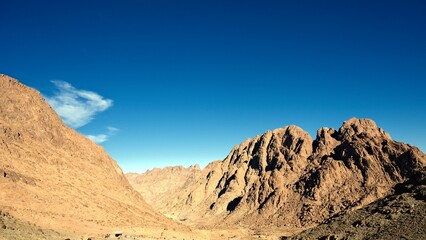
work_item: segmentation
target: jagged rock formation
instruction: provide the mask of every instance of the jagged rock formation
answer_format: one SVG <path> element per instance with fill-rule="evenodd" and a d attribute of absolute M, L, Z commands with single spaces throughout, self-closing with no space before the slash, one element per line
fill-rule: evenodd
<path fill-rule="evenodd" d="M 331 128 L 322 128 L 318 130 L 316 139 L 312 140 L 308 133 L 295 126 L 283 127 L 248 140 L 233 148 L 224 160 L 211 163 L 203 170 L 198 179 L 189 179 L 181 189 L 162 197 L 169 200 L 161 210 L 165 213 L 178 215 L 180 219 L 188 219 L 203 225 L 226 225 L 231 223 L 256 228 L 264 226 L 273 226 L 283 229 L 296 230 L 317 224 L 330 217 L 341 212 L 361 207 L 387 195 L 391 194 L 395 185 L 409 179 L 426 166 L 426 157 L 418 148 L 392 140 L 390 136 L 375 124 L 372 120 L 352 118 L 344 123 L 337 131 Z"/>
<path fill-rule="evenodd" d="M 160 215 L 155 211 L 142 199 L 141 195 L 132 189 L 116 162 L 107 155 L 102 148 L 90 140 L 64 125 L 59 117 L 37 91 L 23 85 L 16 80 L 4 75 L 0 75 L 0 209 L 19 219 L 34 223 L 44 228 L 62 231 L 68 231 L 98 233 L 118 229 L 137 227 L 141 229 L 153 228 L 158 229 L 187 229 Z"/>
<path fill-rule="evenodd" d="M 169 199 L 163 199 L 167 196 L 174 193 L 180 189 L 185 188 L 184 184 L 190 179 L 197 179 L 201 171 L 199 165 L 194 165 L 187 168 L 182 166 L 168 167 L 161 169 L 157 167 L 142 174 L 134 173 L 126 173 L 125 175 L 134 189 L 140 192 L 149 205 L 157 209 L 162 209 L 165 203 L 169 202 Z"/>

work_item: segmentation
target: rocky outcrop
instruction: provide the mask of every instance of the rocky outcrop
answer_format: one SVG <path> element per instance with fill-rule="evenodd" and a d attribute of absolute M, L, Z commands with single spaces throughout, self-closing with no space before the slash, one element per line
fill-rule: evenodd
<path fill-rule="evenodd" d="M 14 79 L 4 75 L 0 75 L 0 206 L 0 210 L 7 212 L 16 218 L 36 224 L 43 228 L 72 232 L 88 232 L 93 233 L 107 231 L 120 227 L 157 228 L 161 230 L 166 227 L 170 229 L 182 227 L 153 210 L 129 184 L 116 162 L 108 156 L 102 148 L 90 140 L 64 125 L 60 118 L 37 91 L 25 86 Z"/>
<path fill-rule="evenodd" d="M 188 219 L 207 225 L 236 223 L 255 228 L 263 226 L 287 227 L 291 229 L 303 228 L 317 224 L 334 215 L 348 210 L 358 208 L 391 194 L 395 185 L 411 178 L 426 165 L 426 157 L 418 148 L 392 140 L 388 134 L 371 120 L 351 118 L 337 130 L 330 128 L 319 128 L 315 141 L 299 127 L 290 126 L 274 130 L 248 140 L 233 148 L 227 157 L 222 161 L 213 162 L 204 169 L 198 179 L 189 179 L 181 189 L 167 195 L 168 205 L 161 211 L 176 214 L 182 219 Z"/>

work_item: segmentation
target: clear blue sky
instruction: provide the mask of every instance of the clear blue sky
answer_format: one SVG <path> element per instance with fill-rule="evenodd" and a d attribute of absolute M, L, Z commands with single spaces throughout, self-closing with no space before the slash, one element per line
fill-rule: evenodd
<path fill-rule="evenodd" d="M 133 1 L 34 1 L 0 0 L 0 72 L 7 74 L 40 91 L 67 117 L 68 123 L 82 133 L 98 140 L 125 171 L 143 171 L 149 168 L 170 165 L 206 164 L 212 160 L 223 159 L 234 145 L 268 130 L 292 124 L 302 127 L 314 136 L 317 129 L 323 126 L 338 128 L 344 120 L 354 116 L 372 118 L 396 140 L 406 142 L 426 150 L 426 1 L 182 1 L 143 0 Z"/>

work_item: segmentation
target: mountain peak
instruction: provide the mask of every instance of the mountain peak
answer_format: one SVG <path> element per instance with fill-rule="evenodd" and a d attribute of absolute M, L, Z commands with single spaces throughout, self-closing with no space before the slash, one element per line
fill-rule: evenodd
<path fill-rule="evenodd" d="M 349 139 L 355 136 L 357 137 L 364 136 L 368 136 L 371 138 L 382 137 L 391 140 L 391 138 L 389 134 L 385 132 L 382 128 L 379 128 L 373 120 L 364 118 L 358 119 L 354 117 L 344 122 L 342 126 L 340 127 L 339 132 L 342 136 L 343 138 L 348 139 Z"/>

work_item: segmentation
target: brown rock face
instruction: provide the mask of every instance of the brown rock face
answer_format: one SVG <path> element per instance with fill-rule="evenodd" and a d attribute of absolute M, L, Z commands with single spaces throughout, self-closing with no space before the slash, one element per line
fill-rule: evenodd
<path fill-rule="evenodd" d="M 48 228 L 64 231 L 88 232 L 95 233 L 120 228 L 142 227 L 162 228 L 166 226 L 180 228 L 179 226 L 151 209 L 137 192 L 132 189 L 116 162 L 109 157 L 100 146 L 73 130 L 65 126 L 58 116 L 37 91 L 21 84 L 16 80 L 0 74 L 0 209 L 9 213 L 15 217 Z"/>
<path fill-rule="evenodd" d="M 255 228 L 263 226 L 288 227 L 290 230 L 314 225 L 338 213 L 351 209 L 360 207 L 391 194 L 395 185 L 409 179 L 426 165 L 426 156 L 420 150 L 407 144 L 393 141 L 390 136 L 375 124 L 372 120 L 353 118 L 343 123 L 340 129 L 320 128 L 314 141 L 308 133 L 295 126 L 290 126 L 274 130 L 248 140 L 233 148 L 227 157 L 222 161 L 213 162 L 204 169 L 198 179 L 189 179 L 182 188 L 174 193 L 167 192 L 168 205 L 161 210 L 165 213 L 179 214 L 179 218 L 189 219 L 205 225 L 209 225 L 237 223 Z"/>

